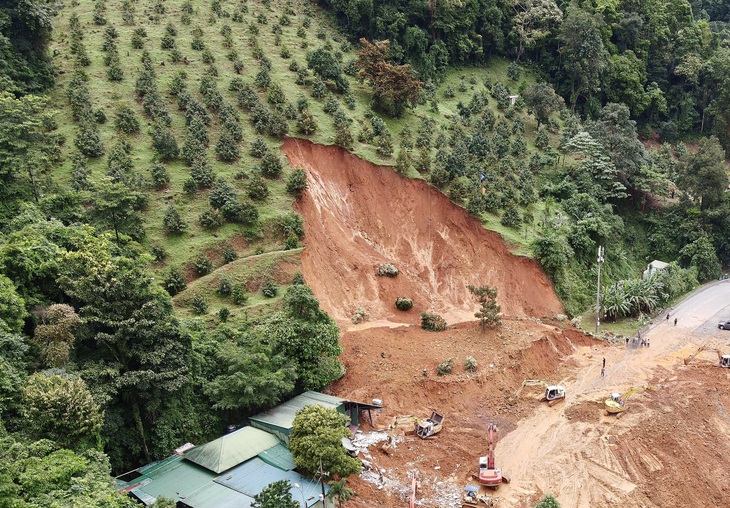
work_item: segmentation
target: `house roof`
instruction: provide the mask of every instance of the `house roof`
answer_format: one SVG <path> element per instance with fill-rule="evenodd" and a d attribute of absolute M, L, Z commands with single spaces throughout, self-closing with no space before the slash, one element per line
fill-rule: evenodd
<path fill-rule="evenodd" d="M 653 260 L 649 265 L 654 268 L 657 269 L 663 269 L 668 267 L 669 263 L 657 260 Z"/>
<path fill-rule="evenodd" d="M 259 458 L 268 464 L 285 471 L 293 470 L 296 466 L 290 451 L 283 445 L 280 444 L 263 452 L 258 455 Z"/>
<path fill-rule="evenodd" d="M 210 482 L 190 496 L 182 500 L 185 506 L 196 508 L 249 508 L 255 499 L 244 494 L 223 486 L 214 482 Z"/>
<path fill-rule="evenodd" d="M 207 484 L 212 482 L 216 475 L 211 472 L 185 460 L 180 455 L 174 455 L 166 459 L 148 465 L 137 470 L 140 475 L 128 482 L 118 481 L 118 485 L 122 492 L 128 492 L 147 505 L 154 503 L 158 497 L 163 496 L 177 501 L 186 498 Z"/>
<path fill-rule="evenodd" d="M 254 416 L 250 418 L 250 420 L 277 427 L 288 429 L 292 428 L 293 422 L 297 411 L 308 406 L 317 404 L 329 408 L 337 408 L 347 401 L 347 400 L 317 392 L 310 391 L 302 394 L 274 408 Z"/>
<path fill-rule="evenodd" d="M 293 471 L 284 471 L 268 464 L 257 457 L 238 466 L 217 478 L 213 481 L 235 491 L 252 497 L 260 492 L 271 483 L 282 480 L 289 480 L 292 486 L 290 492 L 294 500 L 300 503 L 300 507 L 307 508 L 318 502 L 322 486 L 317 482 L 309 479 Z M 298 483 L 299 489 L 293 486 Z M 329 488 L 325 486 L 325 493 Z M 306 507 L 303 503 L 306 499 Z"/>
<path fill-rule="evenodd" d="M 184 454 L 184 458 L 207 469 L 216 473 L 221 473 L 236 466 L 257 455 L 279 444 L 278 438 L 262 430 L 247 426 L 203 445 L 195 447 Z"/>

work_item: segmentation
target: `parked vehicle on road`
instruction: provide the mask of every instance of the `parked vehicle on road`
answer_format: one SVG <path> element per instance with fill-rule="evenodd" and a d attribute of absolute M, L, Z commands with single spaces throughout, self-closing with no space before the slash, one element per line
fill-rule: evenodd
<path fill-rule="evenodd" d="M 718 328 L 724 330 L 730 330 L 730 320 L 723 320 L 718 323 Z"/>

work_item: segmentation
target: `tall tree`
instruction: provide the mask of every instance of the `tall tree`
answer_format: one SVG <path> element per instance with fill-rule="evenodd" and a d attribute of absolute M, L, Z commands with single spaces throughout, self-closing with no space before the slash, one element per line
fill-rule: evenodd
<path fill-rule="evenodd" d="M 567 83 L 565 91 L 573 109 L 580 100 L 587 100 L 595 94 L 600 86 L 602 75 L 607 66 L 607 60 L 608 54 L 604 45 L 601 33 L 603 22 L 600 15 L 591 14 L 571 4 L 568 9 L 567 16 L 562 25 L 559 37 L 560 43 L 561 67 Z"/>
<path fill-rule="evenodd" d="M 84 381 L 73 376 L 51 375 L 36 373 L 29 378 L 24 389 L 25 405 L 29 431 L 37 438 L 48 438 L 57 442 L 60 447 L 75 450 L 84 450 L 88 448 L 101 449 L 101 430 L 103 419 L 103 412 L 93 398 Z"/>
<path fill-rule="evenodd" d="M 117 244 L 120 244 L 120 232 L 125 233 L 135 239 L 140 239 L 144 234 L 141 216 L 137 211 L 145 199 L 141 193 L 129 189 L 125 184 L 113 182 L 107 178 L 95 185 L 95 191 L 93 195 L 93 205 L 90 211 L 91 219 L 105 227 L 113 229 Z"/>
<path fill-rule="evenodd" d="M 38 200 L 40 196 L 41 176 L 50 166 L 50 159 L 48 153 L 49 139 L 43 128 L 43 114 L 47 102 L 44 98 L 31 95 L 16 99 L 8 91 L 0 91 L 0 226 L 4 226 L 9 219 L 18 213 L 18 208 L 21 202 L 28 199 Z"/>
<path fill-rule="evenodd" d="M 724 161 L 724 152 L 717 138 L 713 137 L 701 139 L 696 153 L 687 153 L 680 159 L 681 182 L 692 198 L 698 201 L 702 209 L 712 208 L 722 203 L 728 184 L 728 173 Z"/>
<path fill-rule="evenodd" d="M 537 83 L 528 87 L 524 93 L 524 99 L 530 112 L 534 114 L 538 124 L 538 128 L 549 120 L 550 115 L 564 107 L 564 102 L 562 98 L 556 94 L 552 86 L 546 83 Z"/>
<path fill-rule="evenodd" d="M 373 100 L 377 108 L 394 117 L 399 117 L 407 106 L 414 105 L 420 96 L 423 88 L 423 83 L 417 79 L 410 65 L 393 65 L 387 62 L 389 41 L 385 40 L 373 44 L 361 37 L 360 42 L 362 46 L 358 53 L 358 64 L 361 69 L 360 76 L 371 84 L 373 91 Z"/>
<path fill-rule="evenodd" d="M 611 161 L 618 171 L 618 181 L 628 189 L 635 189 L 634 181 L 645 162 L 645 150 L 638 138 L 635 121 L 631 119 L 631 112 L 625 104 L 609 103 L 601 111 L 598 118 L 586 123 L 586 130 L 594 139 L 599 141 L 604 146 Z"/>
<path fill-rule="evenodd" d="M 112 459 L 117 467 L 128 466 L 141 459 L 149 461 L 151 457 L 148 445 L 149 432 L 165 409 L 188 383 L 190 337 L 182 332 L 174 315 L 169 295 L 157 285 L 145 266 L 144 260 L 113 255 L 115 248 L 106 237 L 94 239 L 81 250 L 66 253 L 63 258 L 58 283 L 78 309 L 84 323 L 80 333 L 85 339 L 77 348 L 77 359 L 82 375 L 98 396 L 107 400 L 104 436 Z"/>

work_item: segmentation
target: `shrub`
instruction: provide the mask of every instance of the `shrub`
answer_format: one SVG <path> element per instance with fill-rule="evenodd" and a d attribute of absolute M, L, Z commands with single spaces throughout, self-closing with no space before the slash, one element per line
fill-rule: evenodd
<path fill-rule="evenodd" d="M 228 296 L 232 293 L 234 285 L 231 279 L 226 276 L 222 276 L 219 281 L 219 284 L 217 290 L 217 294 L 224 296 Z"/>
<path fill-rule="evenodd" d="M 413 303 L 412 299 L 404 297 L 397 297 L 395 303 L 396 308 L 402 311 L 406 311 L 411 309 L 413 307 Z"/>
<path fill-rule="evenodd" d="M 303 226 L 303 220 L 301 216 L 294 212 L 286 212 L 279 217 L 277 225 L 285 238 L 293 234 L 298 238 L 302 238 L 305 232 Z"/>
<path fill-rule="evenodd" d="M 222 214 L 226 219 L 236 223 L 247 225 L 251 225 L 255 224 L 259 216 L 258 209 L 252 203 L 248 202 L 241 203 L 237 200 L 231 200 L 225 204 L 221 210 Z"/>
<path fill-rule="evenodd" d="M 161 262 L 167 257 L 167 253 L 165 249 L 162 245 L 158 244 L 153 244 L 150 249 L 150 253 L 155 261 L 156 262 Z"/>
<path fill-rule="evenodd" d="M 177 294 L 186 288 L 187 285 L 181 269 L 179 268 L 170 268 L 165 277 L 163 283 L 165 290 L 172 296 Z"/>
<path fill-rule="evenodd" d="M 216 209 L 220 209 L 228 202 L 236 199 L 236 193 L 234 188 L 227 182 L 221 178 L 216 178 L 210 191 L 209 196 L 209 202 L 212 208 Z"/>
<path fill-rule="evenodd" d="M 199 255 L 193 262 L 193 268 L 196 273 L 201 276 L 207 275 L 213 271 L 213 265 L 211 261 L 203 255 Z"/>
<path fill-rule="evenodd" d="M 245 305 L 248 298 L 246 294 L 243 286 L 239 285 L 235 285 L 232 289 L 231 294 L 231 298 L 233 303 L 237 305 Z"/>
<path fill-rule="evenodd" d="M 152 183 L 155 189 L 160 190 L 164 188 L 169 184 L 170 180 L 170 176 L 168 171 L 165 165 L 158 162 L 154 162 L 152 166 L 151 171 L 151 175 Z"/>
<path fill-rule="evenodd" d="M 192 163 L 191 174 L 192 178 L 199 187 L 208 188 L 214 183 L 214 176 L 211 168 L 206 159 L 198 159 Z"/>
<path fill-rule="evenodd" d="M 305 135 L 310 135 L 316 132 L 318 125 L 316 119 L 312 113 L 310 112 L 308 108 L 304 108 L 298 115 L 296 124 L 298 132 Z"/>
<path fill-rule="evenodd" d="M 224 129 L 215 148 L 216 154 L 219 160 L 226 162 L 231 162 L 237 160 L 240 154 L 238 145 L 234 137 L 228 129 Z"/>
<path fill-rule="evenodd" d="M 357 306 L 357 307 L 351 318 L 351 322 L 355 325 L 368 320 L 370 316 L 368 312 L 361 306 Z"/>
<path fill-rule="evenodd" d="M 395 277 L 399 274 L 399 270 L 394 264 L 390 263 L 386 263 L 379 266 L 376 271 L 376 275 L 381 276 Z"/>
<path fill-rule="evenodd" d="M 116 129 L 126 134 L 132 134 L 140 131 L 140 126 L 139 122 L 136 118 L 134 111 L 129 106 L 123 106 L 116 111 L 115 118 L 115 125 Z"/>
<path fill-rule="evenodd" d="M 74 143 L 76 147 L 81 153 L 87 157 L 93 158 L 98 157 L 104 154 L 104 148 L 96 126 L 93 124 L 88 123 L 81 126 Z"/>
<path fill-rule="evenodd" d="M 425 312 L 421 314 L 421 325 L 422 329 L 430 331 L 442 331 L 446 329 L 447 325 L 446 321 L 442 317 L 438 315 Z"/>
<path fill-rule="evenodd" d="M 266 143 L 263 139 L 259 137 L 254 140 L 251 144 L 249 152 L 250 155 L 256 158 L 262 158 L 270 152 L 270 151 Z"/>
<path fill-rule="evenodd" d="M 180 216 L 179 213 L 174 205 L 170 205 L 167 210 L 163 219 L 163 227 L 166 232 L 170 234 L 180 234 L 184 232 L 187 228 L 187 226 Z"/>
<path fill-rule="evenodd" d="M 261 287 L 261 291 L 263 295 L 267 298 L 273 298 L 277 296 L 278 292 L 278 287 L 271 280 L 267 278 Z"/>
<path fill-rule="evenodd" d="M 227 322 L 227 320 L 230 314 L 230 310 L 226 307 L 221 307 L 223 308 L 219 309 L 218 315 L 221 322 L 223 323 Z"/>
<path fill-rule="evenodd" d="M 465 371 L 471 373 L 477 372 L 476 371 L 478 366 L 478 362 L 475 358 L 471 356 L 467 356 L 465 360 L 464 367 Z"/>
<path fill-rule="evenodd" d="M 230 263 L 238 259 L 238 255 L 236 251 L 233 246 L 229 245 L 224 247 L 222 255 L 225 263 Z"/>
<path fill-rule="evenodd" d="M 258 174 L 254 174 L 251 179 L 247 182 L 246 187 L 248 196 L 252 199 L 256 201 L 264 201 L 269 195 L 269 190 L 265 180 Z"/>
<path fill-rule="evenodd" d="M 209 305 L 208 300 L 203 296 L 197 295 L 192 298 L 190 302 L 190 306 L 196 314 L 201 315 L 208 313 Z"/>
<path fill-rule="evenodd" d="M 278 178 L 281 174 L 283 167 L 282 163 L 280 159 L 277 155 L 272 152 L 267 152 L 263 157 L 261 163 L 261 171 L 263 175 L 269 178 Z"/>
<path fill-rule="evenodd" d="M 287 192 L 296 196 L 300 195 L 303 191 L 307 189 L 307 183 L 306 170 L 299 168 L 297 168 L 290 174 L 287 180 L 286 189 Z"/>
<path fill-rule="evenodd" d="M 437 367 L 437 371 L 438 375 L 446 375 L 451 373 L 453 369 L 453 364 L 454 358 L 448 358 L 440 363 Z"/>
<path fill-rule="evenodd" d="M 207 228 L 216 228 L 221 226 L 224 221 L 223 216 L 221 212 L 217 210 L 205 210 L 200 216 L 198 220 L 198 224 L 202 227 Z"/>
<path fill-rule="evenodd" d="M 153 143 L 153 147 L 157 152 L 161 160 L 165 161 L 175 159 L 179 154 L 179 149 L 175 138 L 170 130 L 157 123 L 151 132 Z"/>

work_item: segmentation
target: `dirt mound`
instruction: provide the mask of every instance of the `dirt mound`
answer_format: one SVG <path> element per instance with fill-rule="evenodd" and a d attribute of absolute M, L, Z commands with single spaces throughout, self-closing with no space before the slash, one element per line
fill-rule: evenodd
<path fill-rule="evenodd" d="M 498 301 L 505 316 L 551 317 L 563 309 L 547 277 L 533 260 L 512 255 L 498 234 L 485 230 L 480 222 L 423 181 L 403 178 L 388 167 L 380 167 L 360 159 L 337 147 L 317 145 L 304 140 L 287 139 L 282 148 L 292 167 L 307 169 L 308 189 L 295 206 L 306 222 L 305 250 L 302 257 L 303 274 L 325 310 L 342 323 L 349 320 L 358 306 L 364 307 L 374 322 L 418 323 L 421 311 L 440 313 L 450 323 L 474 320 L 475 300 L 466 288 L 467 284 L 496 286 L 499 291 Z M 401 272 L 396 278 L 375 276 L 378 266 L 388 262 L 395 264 Z M 397 310 L 393 304 L 398 296 L 413 298 L 414 308 L 406 314 Z"/>

